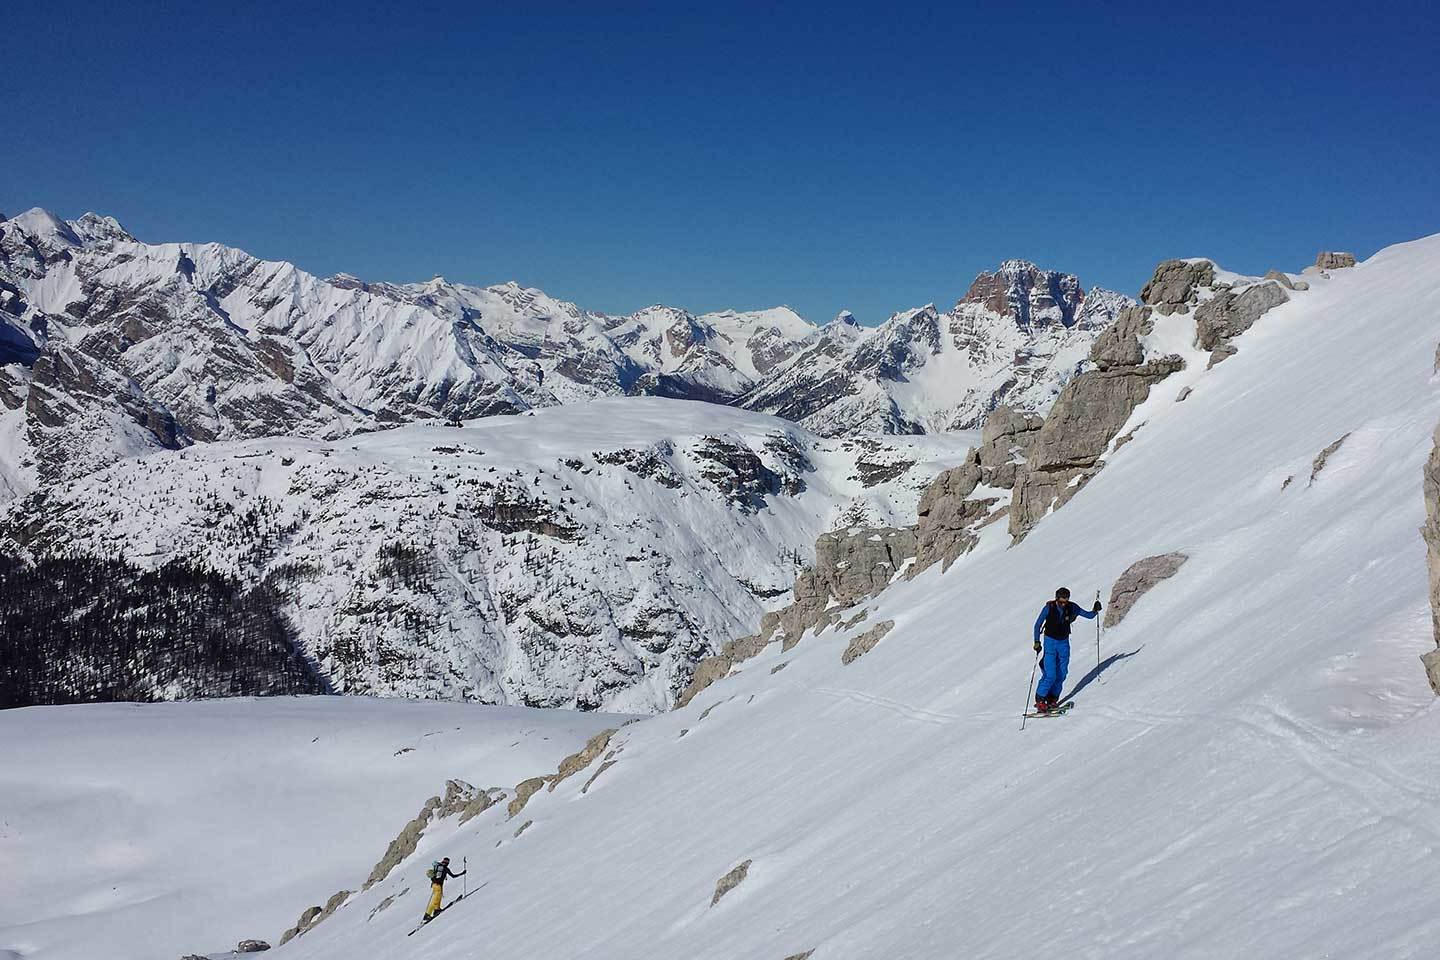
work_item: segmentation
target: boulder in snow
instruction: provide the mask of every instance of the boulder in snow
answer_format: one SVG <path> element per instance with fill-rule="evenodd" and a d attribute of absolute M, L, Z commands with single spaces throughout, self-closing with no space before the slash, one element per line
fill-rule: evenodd
<path fill-rule="evenodd" d="M 1107 628 L 1119 625 L 1138 600 L 1158 583 L 1173 576 L 1188 559 L 1187 555 L 1177 552 L 1147 557 L 1135 562 L 1122 573 L 1113 586 L 1106 612 L 1104 624 Z"/>

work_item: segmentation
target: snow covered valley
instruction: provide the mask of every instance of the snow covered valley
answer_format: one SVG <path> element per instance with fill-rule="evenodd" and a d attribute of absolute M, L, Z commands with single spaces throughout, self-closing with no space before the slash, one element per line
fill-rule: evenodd
<path fill-rule="evenodd" d="M 1405 958 L 1431 956 L 1440 937 L 1435 864 L 1440 835 L 1440 709 L 1418 657 L 1433 649 L 1422 479 L 1440 414 L 1440 236 L 1388 248 L 1366 262 L 1279 280 L 1288 293 L 1221 271 L 1207 272 L 1206 291 L 1142 296 L 1152 313 L 1122 319 L 1093 376 L 1060 397 L 1020 469 L 991 465 L 961 488 L 984 501 L 969 550 L 835 610 L 820 628 L 778 638 L 731 664 L 681 708 L 635 722 L 556 712 L 567 738 L 501 772 L 489 761 L 534 714 L 452 704 L 401 704 L 418 721 L 350 755 L 343 784 L 296 757 L 271 779 L 259 759 L 237 754 L 230 782 L 284 801 L 300 830 L 233 852 L 200 803 L 173 805 L 191 778 L 176 769 L 127 810 L 131 832 L 163 855 L 136 869 L 148 920 L 101 925 L 122 899 L 80 886 L 85 873 L 113 877 L 130 852 L 92 843 L 96 772 L 123 753 L 98 735 L 76 736 L 83 719 L 211 710 L 259 741 L 277 738 L 287 700 L 145 707 L 34 708 L 0 714 L 5 864 L 0 946 L 28 959 L 163 956 L 216 948 L 247 935 L 274 941 L 304 910 L 348 889 L 326 918 L 278 949 L 282 958 L 337 960 L 543 956 L 573 958 L 1007 958 L 1057 952 L 1084 958 Z M 1037 609 L 1063 583 L 1083 602 L 1101 592 L 1111 620 L 1099 639 L 1081 622 L 1066 692 L 1077 706 L 1067 716 L 1020 723 Z M 244 888 L 297 881 L 292 903 L 230 905 L 206 927 L 167 884 L 263 859 L 265 874 Z M 385 846 L 446 777 L 506 789 L 502 803 L 430 821 L 416 851 L 362 890 Z M 467 858 L 472 894 L 414 935 L 430 860 Z M 420 732 L 459 726 L 452 743 L 400 785 L 391 778 Z M 1187 559 L 1138 598 L 1111 588 L 1139 561 L 1181 554 Z M 338 789 L 375 805 L 375 820 L 322 823 Z M 162 748 L 176 732 L 112 720 L 105 735 Z M 1122 407 L 1084 391 L 1137 381 Z M 1053 427 L 1116 417 L 1098 439 Z M 890 516 L 861 522 L 908 525 L 914 517 Z M 1271 297 L 1253 316 L 1242 300 Z"/>

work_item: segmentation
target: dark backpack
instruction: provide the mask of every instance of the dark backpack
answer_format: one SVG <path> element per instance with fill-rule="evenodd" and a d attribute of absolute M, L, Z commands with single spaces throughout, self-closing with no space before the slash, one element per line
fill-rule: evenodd
<path fill-rule="evenodd" d="M 1070 624 L 1075 620 L 1075 614 L 1069 601 L 1052 600 L 1047 602 L 1044 630 L 1045 635 L 1057 639 L 1068 639 L 1070 635 Z"/>

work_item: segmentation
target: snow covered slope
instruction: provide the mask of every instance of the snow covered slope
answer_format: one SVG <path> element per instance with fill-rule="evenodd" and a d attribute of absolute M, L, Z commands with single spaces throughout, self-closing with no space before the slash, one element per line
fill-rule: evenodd
<path fill-rule="evenodd" d="M 788 592 L 818 535 L 838 525 L 897 523 L 913 515 L 921 491 L 939 471 L 960 461 L 974 434 L 823 440 L 783 420 L 713 404 L 633 396 L 473 421 L 463 428 L 413 425 L 338 441 L 279 439 L 213 443 L 128 461 L 0 507 L 0 537 L 38 554 L 71 553 L 124 557 L 148 568 L 182 556 L 252 583 L 267 580 L 290 605 L 301 643 L 337 691 L 650 712 L 669 707 L 697 660 L 744 633 Z"/>
<path fill-rule="evenodd" d="M 1028 413 L 1044 413 L 1067 381 L 1081 369 L 1096 338 L 1132 300 L 1098 287 L 1086 294 L 1075 275 L 1043 270 L 1028 261 L 1012 260 L 976 278 L 967 294 L 946 314 L 931 305 L 898 313 L 874 330 L 862 330 L 840 319 L 826 327 L 816 342 L 743 399 L 744 406 L 792 419 L 823 435 L 848 435 L 862 432 L 913 433 L 979 428 L 990 411 L 1003 404 Z"/>
<path fill-rule="evenodd" d="M 0 710 L 0 956 L 40 960 L 153 960 L 230 949 L 242 938 L 276 942 L 302 909 L 368 873 L 395 834 L 449 778 L 460 777 L 480 787 L 504 786 L 554 765 L 601 728 L 624 719 L 598 714 L 352 698 L 272 698 L 155 705 L 116 704 Z"/>
<path fill-rule="evenodd" d="M 939 565 L 866 603 L 866 621 L 767 650 L 682 709 L 620 730 L 611 760 L 534 797 L 513 821 L 500 808 L 431 839 L 428 851 L 283 950 L 296 960 L 550 956 L 573 958 L 1010 958 L 1057 951 L 1080 958 L 1430 957 L 1440 936 L 1433 865 L 1440 834 L 1440 705 L 1427 688 L 1416 656 L 1431 646 L 1419 479 L 1440 409 L 1434 361 L 1440 311 L 1440 236 L 1390 248 L 1359 266 L 1317 276 L 1237 340 L 1238 353 L 1208 371 L 1196 365 L 1156 385 L 1131 421 L 1147 423 L 1072 500 L 1013 547 L 999 524 L 986 527 L 981 546 L 942 573 Z M 1087 621 L 1078 629 L 1070 683 L 1076 710 L 1019 729 L 1035 611 L 1061 582 L 1087 600 L 1139 558 L 1178 551 L 1191 558 L 1105 634 L 1098 665 Z M 489 885 L 410 941 L 404 937 L 421 905 L 413 892 L 371 917 L 380 900 L 415 882 L 429 849 L 464 855 Z M 853 636 L 893 619 L 894 629 L 848 666 L 840 658 Z"/>

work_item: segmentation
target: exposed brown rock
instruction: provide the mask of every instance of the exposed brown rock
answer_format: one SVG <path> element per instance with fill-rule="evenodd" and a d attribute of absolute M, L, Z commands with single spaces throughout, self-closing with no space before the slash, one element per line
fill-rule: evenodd
<path fill-rule="evenodd" d="M 332 895 L 323 907 L 317 906 L 310 907 L 302 913 L 295 926 L 286 931 L 281 937 L 278 945 L 283 946 L 291 940 L 307 932 L 334 913 L 353 892 L 348 890 L 341 890 Z"/>
<path fill-rule="evenodd" d="M 690 682 L 677 698 L 674 709 L 680 709 L 687 705 L 701 692 L 716 681 L 725 677 L 734 666 L 757 655 L 769 644 L 769 634 L 773 632 L 778 621 L 772 613 L 762 619 L 762 634 L 726 641 L 720 653 L 703 659 L 695 667 Z"/>
<path fill-rule="evenodd" d="M 1231 341 L 1251 328 L 1264 313 L 1289 299 L 1283 286 L 1277 282 L 1268 281 L 1243 288 L 1239 293 L 1228 291 L 1217 293 L 1215 297 L 1196 308 L 1196 344 L 1199 348 L 1213 351 L 1224 350 L 1226 356 L 1234 353 Z M 1218 360 L 1212 357 L 1212 366 Z"/>
<path fill-rule="evenodd" d="M 565 758 L 559 766 L 556 773 L 549 781 L 548 790 L 552 792 L 558 784 L 586 767 L 605 751 L 617 730 L 612 728 L 604 730 L 590 738 L 581 750 Z"/>
<path fill-rule="evenodd" d="M 1330 457 L 1342 446 L 1351 433 L 1347 432 L 1322 450 L 1313 461 L 1308 485 L 1312 485 L 1326 466 Z"/>
<path fill-rule="evenodd" d="M 380 882 L 402 861 L 413 853 L 424 830 L 434 816 L 442 801 L 441 797 L 435 796 L 427 800 L 416 817 L 406 824 L 397 837 L 391 841 L 381 859 L 372 870 L 361 890 L 367 890 L 375 884 Z"/>
<path fill-rule="evenodd" d="M 1435 433 L 1435 445 L 1424 469 L 1423 482 L 1423 493 L 1426 509 L 1426 520 L 1422 532 L 1427 548 L 1431 610 L 1432 614 L 1432 634 L 1437 644 L 1437 649 L 1428 652 L 1422 657 L 1432 689 L 1440 696 L 1440 428 Z"/>
<path fill-rule="evenodd" d="M 1122 573 L 1113 586 L 1106 612 L 1104 623 L 1107 628 L 1119 625 L 1137 601 L 1158 583 L 1174 575 L 1189 558 L 1184 553 L 1175 552 L 1169 554 L 1147 557 L 1135 562 Z"/>
<path fill-rule="evenodd" d="M 547 777 L 534 777 L 523 781 L 515 786 L 515 795 L 507 805 L 508 818 L 512 819 L 522 811 L 531 797 L 545 785 Z"/>
<path fill-rule="evenodd" d="M 848 665 L 875 647 L 893 628 L 896 623 L 892 620 L 887 620 L 876 624 L 870 629 L 854 637 L 847 646 L 841 657 L 842 664 Z"/>
<path fill-rule="evenodd" d="M 1154 306 L 1157 312 L 1163 315 L 1188 312 L 1189 306 L 1198 300 L 1198 287 L 1208 287 L 1214 285 L 1214 264 L 1209 261 L 1190 261 L 1174 259 L 1165 261 L 1158 265 L 1152 278 L 1141 290 L 1141 302 Z"/>
<path fill-rule="evenodd" d="M 523 823 L 514 831 L 513 838 L 518 839 L 520 835 L 526 831 L 533 823 L 533 820 L 528 820 Z"/>
<path fill-rule="evenodd" d="M 749 867 L 753 861 L 747 859 L 717 881 L 711 903 L 712 907 L 719 902 L 721 898 L 740 884 L 747 876 Z"/>
<path fill-rule="evenodd" d="M 1355 266 L 1357 261 L 1353 253 L 1340 251 L 1336 252 L 1328 251 L 1322 251 L 1317 255 L 1315 266 L 1321 270 L 1329 270 L 1347 268 Z"/>
<path fill-rule="evenodd" d="M 590 786 L 607 770 L 619 761 L 613 760 L 606 760 L 601 764 L 580 789 L 582 794 L 587 793 Z"/>

